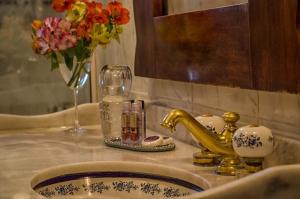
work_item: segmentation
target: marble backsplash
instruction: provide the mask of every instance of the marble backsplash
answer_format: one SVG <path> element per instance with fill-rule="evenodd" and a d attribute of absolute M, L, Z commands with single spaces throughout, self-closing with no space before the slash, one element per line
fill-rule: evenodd
<path fill-rule="evenodd" d="M 264 168 L 269 167 L 277 165 L 287 164 L 291 164 L 300 163 L 300 153 L 297 153 L 297 151 L 300 151 L 300 139 L 294 139 L 295 136 L 290 137 L 286 132 L 284 132 L 272 129 L 274 134 L 274 149 L 273 153 L 266 157 L 264 163 Z M 176 126 L 176 130 L 173 134 L 168 130 L 160 126 L 159 121 L 162 121 L 163 117 L 172 109 L 166 106 L 156 105 L 148 105 L 147 120 L 148 124 L 148 128 L 161 133 L 167 136 L 173 136 L 177 139 L 192 145 L 197 146 L 198 144 L 194 141 L 185 127 L 179 124 Z M 246 123 L 240 121 L 238 124 L 239 127 L 245 125 Z"/>
<path fill-rule="evenodd" d="M 147 111 L 147 120 L 149 128 L 159 132 L 166 131 L 160 127 L 159 123 L 163 116 L 172 108 L 181 108 L 191 113 L 195 116 L 208 113 L 217 115 L 221 115 L 227 111 L 234 111 L 240 114 L 241 118 L 238 124 L 240 126 L 252 123 L 258 123 L 266 126 L 272 129 L 274 134 L 300 140 L 300 94 L 291 94 L 279 92 L 269 92 L 236 88 L 180 82 L 165 80 L 155 79 L 133 76 L 132 95 L 145 100 L 148 102 Z M 129 65 L 134 73 L 134 61 L 136 41 L 136 33 L 134 23 L 134 15 L 131 13 L 131 20 L 128 26 L 124 27 L 124 33 L 120 36 L 121 43 L 114 42 L 105 49 L 99 48 L 96 53 L 95 60 L 99 71 L 104 64 L 122 64 Z M 179 127 L 175 135 L 178 138 L 187 142 L 191 142 L 191 138 L 187 133 L 183 133 L 184 129 Z M 132 1 L 128 0 L 122 0 L 123 4 L 130 9 L 133 14 L 133 8 Z M 92 101 L 97 101 L 96 96 Z"/>

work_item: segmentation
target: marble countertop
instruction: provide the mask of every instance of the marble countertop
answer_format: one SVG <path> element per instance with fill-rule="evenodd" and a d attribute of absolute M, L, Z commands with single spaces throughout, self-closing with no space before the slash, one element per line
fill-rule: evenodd
<path fill-rule="evenodd" d="M 175 151 L 148 153 L 129 151 L 108 147 L 104 145 L 102 135 L 98 126 L 86 126 L 90 130 L 86 133 L 75 136 L 64 132 L 62 128 L 47 128 L 19 130 L 0 130 L 0 199 L 13 198 L 23 199 L 32 198 L 32 191 L 30 187 L 30 182 L 33 176 L 40 171 L 50 167 L 65 164 L 93 161 L 125 161 L 148 162 L 166 165 L 187 170 L 200 175 L 210 182 L 211 188 L 232 181 L 237 177 L 223 176 L 219 176 L 214 173 L 214 168 L 210 167 L 200 167 L 192 165 L 192 153 L 198 149 L 179 141 L 175 141 L 176 147 Z M 149 134 L 155 134 L 150 131 Z"/>
<path fill-rule="evenodd" d="M 154 163 L 186 170 L 202 177 L 210 184 L 209 190 L 190 196 L 194 198 L 217 199 L 230 199 L 234 198 L 253 199 L 267 199 L 265 198 L 276 199 L 286 198 L 293 199 L 299 199 L 300 193 L 300 152 L 299 154 L 300 145 L 299 141 L 276 137 L 275 150 L 265 161 L 267 169 L 251 175 L 238 179 L 238 177 L 216 175 L 213 167 L 201 167 L 192 165 L 192 153 L 198 150 L 191 145 L 175 140 L 176 148 L 174 151 L 164 152 L 155 152 L 151 153 L 128 151 L 114 148 L 110 148 L 104 145 L 103 138 L 99 126 L 93 124 L 99 124 L 98 104 L 87 104 L 79 106 L 81 122 L 88 129 L 87 133 L 81 135 L 73 136 L 65 132 L 61 126 L 70 126 L 73 122 L 73 109 L 51 114 L 38 116 L 22 116 L 6 115 L 0 114 L 0 199 L 34 199 L 41 198 L 31 189 L 30 184 L 33 177 L 40 172 L 50 167 L 67 164 L 84 162 L 99 161 L 121 161 L 144 162 Z M 149 130 L 147 134 L 157 134 Z"/>

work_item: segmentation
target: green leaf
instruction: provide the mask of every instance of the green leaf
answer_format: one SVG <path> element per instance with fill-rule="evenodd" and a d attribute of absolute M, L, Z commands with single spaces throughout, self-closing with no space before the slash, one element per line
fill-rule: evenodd
<path fill-rule="evenodd" d="M 89 57 L 90 57 L 91 52 L 90 51 L 88 48 L 89 44 L 89 42 L 83 39 L 82 39 L 78 41 L 76 46 L 75 49 L 75 56 L 76 56 L 78 61 L 82 61 Z"/>
<path fill-rule="evenodd" d="M 63 55 L 65 62 L 66 65 L 69 70 L 72 70 L 73 66 L 73 57 L 72 53 L 68 52 L 70 51 L 65 51 L 63 54 Z"/>
<path fill-rule="evenodd" d="M 113 17 L 110 17 L 109 19 L 109 23 L 107 24 L 108 32 L 111 32 L 113 28 Z"/>
<path fill-rule="evenodd" d="M 50 56 L 51 62 L 51 71 L 55 70 L 55 69 L 59 68 L 59 63 L 56 53 L 52 52 Z"/>

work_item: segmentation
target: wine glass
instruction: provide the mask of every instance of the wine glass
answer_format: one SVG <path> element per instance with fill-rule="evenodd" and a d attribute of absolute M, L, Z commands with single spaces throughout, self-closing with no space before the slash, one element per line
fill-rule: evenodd
<path fill-rule="evenodd" d="M 86 59 L 82 61 L 77 61 L 76 57 L 74 57 L 73 62 L 73 67 L 69 68 L 65 62 L 60 62 L 59 65 L 59 69 L 62 76 L 68 87 L 73 90 L 74 98 L 74 127 L 69 130 L 69 132 L 74 133 L 82 133 L 86 131 L 85 129 L 80 126 L 78 116 L 78 95 L 79 91 L 84 85 L 87 82 L 89 75 L 91 67 L 91 63 L 90 59 Z"/>

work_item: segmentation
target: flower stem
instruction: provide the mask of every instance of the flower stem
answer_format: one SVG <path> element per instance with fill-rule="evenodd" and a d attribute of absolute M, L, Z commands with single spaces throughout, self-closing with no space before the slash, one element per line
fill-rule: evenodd
<path fill-rule="evenodd" d="M 73 90 L 74 94 L 74 103 L 75 113 L 74 118 L 75 116 L 74 125 L 74 130 L 75 134 L 77 132 L 79 132 L 80 128 L 78 113 L 78 88 L 75 87 Z"/>
<path fill-rule="evenodd" d="M 73 72 L 73 74 L 71 78 L 67 84 L 70 88 L 71 86 L 75 88 L 78 86 L 78 79 L 79 81 L 81 71 L 84 66 L 84 62 L 79 62 L 81 63 L 77 63 L 75 68 Z M 71 85 L 74 84 L 73 86 Z M 75 81 L 75 85 L 74 83 Z"/>

